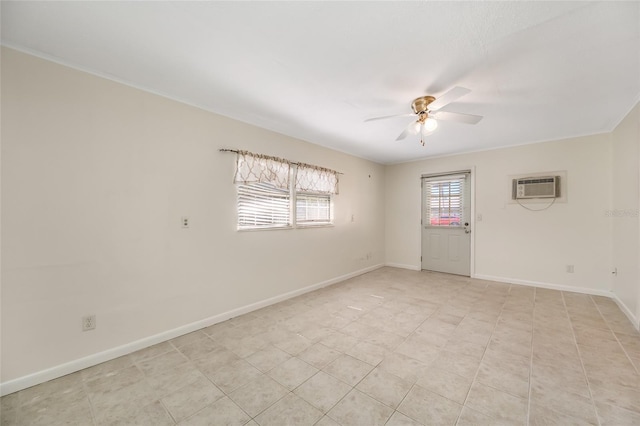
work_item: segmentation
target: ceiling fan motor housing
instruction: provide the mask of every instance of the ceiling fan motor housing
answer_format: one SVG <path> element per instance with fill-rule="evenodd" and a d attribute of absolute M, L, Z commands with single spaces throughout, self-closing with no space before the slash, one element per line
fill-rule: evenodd
<path fill-rule="evenodd" d="M 436 98 L 432 96 L 424 96 L 422 97 L 416 98 L 412 103 L 411 107 L 416 114 L 419 114 L 423 112 L 427 112 L 428 110 L 428 105 L 432 103 Z"/>

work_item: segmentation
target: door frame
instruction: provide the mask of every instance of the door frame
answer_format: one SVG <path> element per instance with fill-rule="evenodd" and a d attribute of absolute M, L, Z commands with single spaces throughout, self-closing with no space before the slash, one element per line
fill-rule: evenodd
<path fill-rule="evenodd" d="M 470 278 L 475 278 L 475 240 L 476 218 L 475 196 L 476 192 L 476 185 L 475 181 L 476 167 L 474 166 L 464 168 L 438 172 L 424 173 L 420 175 L 420 220 L 422 221 L 424 209 L 422 193 L 422 178 L 451 175 L 463 173 L 470 173 L 470 224 L 471 228 L 470 239 L 470 262 L 469 266 Z M 421 259 L 424 254 L 422 251 L 422 232 L 423 230 L 422 223 L 420 223 L 420 239 L 421 243 L 420 248 Z M 422 261 L 418 270 L 422 270 Z"/>

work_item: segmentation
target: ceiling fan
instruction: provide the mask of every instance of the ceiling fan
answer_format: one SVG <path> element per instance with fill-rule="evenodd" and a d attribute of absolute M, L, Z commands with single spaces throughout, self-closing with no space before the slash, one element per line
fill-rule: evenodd
<path fill-rule="evenodd" d="M 410 135 L 420 134 L 421 140 L 421 145 L 425 145 L 424 139 L 436 129 L 438 125 L 438 120 L 453 121 L 469 124 L 476 124 L 484 117 L 475 115 L 444 111 L 440 109 L 472 91 L 462 87 L 455 87 L 436 99 L 434 96 L 424 96 L 414 99 L 411 105 L 413 113 L 378 117 L 368 119 L 364 122 L 398 117 L 409 116 L 417 116 L 417 120 L 409 124 L 396 140 L 401 140 Z"/>

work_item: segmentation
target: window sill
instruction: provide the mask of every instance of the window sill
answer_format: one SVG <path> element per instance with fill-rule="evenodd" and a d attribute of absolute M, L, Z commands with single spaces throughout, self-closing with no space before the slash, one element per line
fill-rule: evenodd
<path fill-rule="evenodd" d="M 246 232 L 265 231 L 270 231 L 287 230 L 294 229 L 294 227 L 292 226 L 281 226 L 279 227 L 267 227 L 245 228 L 237 228 L 238 233 L 239 232 Z"/>
<path fill-rule="evenodd" d="M 336 227 L 334 223 L 324 223 L 322 224 L 309 224 L 293 226 L 269 227 L 244 228 L 237 228 L 237 232 L 245 232 L 266 231 L 289 230 L 296 229 L 324 228 Z"/>
<path fill-rule="evenodd" d="M 311 224 L 297 225 L 296 228 L 297 229 L 320 228 L 328 228 L 333 227 L 336 225 L 332 223 L 323 223 L 321 224 Z"/>

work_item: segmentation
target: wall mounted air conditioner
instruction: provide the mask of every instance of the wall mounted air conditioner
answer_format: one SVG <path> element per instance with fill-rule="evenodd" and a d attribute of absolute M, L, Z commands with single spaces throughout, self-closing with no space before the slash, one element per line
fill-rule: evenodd
<path fill-rule="evenodd" d="M 556 198 L 560 197 L 560 176 L 539 176 L 535 177 L 531 177 L 512 179 L 512 199 L 516 200 L 521 199 L 544 198 Z"/>

